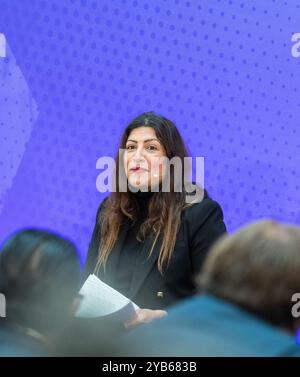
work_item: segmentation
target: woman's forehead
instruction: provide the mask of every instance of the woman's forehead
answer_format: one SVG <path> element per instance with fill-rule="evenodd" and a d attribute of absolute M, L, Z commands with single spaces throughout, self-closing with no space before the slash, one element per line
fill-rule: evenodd
<path fill-rule="evenodd" d="M 158 139 L 157 138 L 155 131 L 152 127 L 146 127 L 143 126 L 136 128 L 131 131 L 128 137 L 128 139 L 130 139 L 138 141 L 143 141 L 154 138 Z"/>

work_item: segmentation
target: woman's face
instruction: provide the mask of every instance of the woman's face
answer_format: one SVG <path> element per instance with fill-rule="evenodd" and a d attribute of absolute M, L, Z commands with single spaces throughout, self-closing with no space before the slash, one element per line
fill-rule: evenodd
<path fill-rule="evenodd" d="M 164 166 L 162 162 L 162 157 L 166 156 L 166 150 L 157 138 L 153 128 L 141 126 L 131 131 L 127 139 L 124 156 L 124 165 L 127 178 L 130 185 L 137 189 L 149 190 L 153 187 L 157 186 L 161 181 L 164 175 Z"/>

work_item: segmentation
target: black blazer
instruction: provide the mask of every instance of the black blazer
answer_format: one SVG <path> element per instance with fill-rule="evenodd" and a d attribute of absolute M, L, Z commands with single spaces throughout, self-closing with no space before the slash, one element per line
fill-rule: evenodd
<path fill-rule="evenodd" d="M 181 225 L 178 233 L 172 258 L 168 267 L 164 268 L 163 276 L 157 269 L 157 262 L 162 239 L 162 235 L 157 241 L 150 258 L 146 260 L 152 245 L 152 241 L 150 237 L 145 240 L 140 257 L 137 261 L 131 285 L 130 298 L 141 307 L 153 309 L 164 309 L 180 300 L 196 293 L 196 286 L 194 282 L 194 277 L 199 271 L 209 249 L 216 239 L 226 232 L 226 227 L 223 221 L 223 214 L 220 205 L 209 197 L 205 190 L 204 198 L 200 203 L 196 203 L 182 211 L 181 218 Z M 117 241 L 107 261 L 106 268 L 99 271 L 98 275 L 101 280 L 114 287 L 114 277 L 119 257 L 130 223 L 126 223 L 121 230 Z M 86 260 L 85 271 L 85 277 L 94 272 L 99 248 L 101 228 L 99 221 L 99 214 L 104 201 L 98 209 L 96 221 Z"/>

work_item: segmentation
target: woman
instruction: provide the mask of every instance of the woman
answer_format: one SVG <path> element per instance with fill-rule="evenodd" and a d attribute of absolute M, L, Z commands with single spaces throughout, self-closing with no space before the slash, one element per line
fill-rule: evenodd
<path fill-rule="evenodd" d="M 204 189 L 203 200 L 190 203 L 183 181 L 179 188 L 178 177 L 184 179 L 186 175 L 182 168 L 179 173 L 175 169 L 168 171 L 165 163 L 166 159 L 179 158 L 183 165 L 184 158 L 188 156 L 184 143 L 175 125 L 167 119 L 150 112 L 141 115 L 132 121 L 126 129 L 121 140 L 120 150 L 125 150 L 122 160 L 116 159 L 116 177 L 122 176 L 122 170 L 125 174 L 127 191 L 119 189 L 125 182 L 116 182 L 115 190 L 103 201 L 98 210 L 94 229 L 86 261 L 85 274 L 95 273 L 104 281 L 131 299 L 139 306 L 152 309 L 164 309 L 182 299 L 192 295 L 196 292 L 194 277 L 198 272 L 209 248 L 216 239 L 226 231 L 222 211 L 218 203 L 212 200 Z M 170 192 L 164 189 L 169 182 Z"/>

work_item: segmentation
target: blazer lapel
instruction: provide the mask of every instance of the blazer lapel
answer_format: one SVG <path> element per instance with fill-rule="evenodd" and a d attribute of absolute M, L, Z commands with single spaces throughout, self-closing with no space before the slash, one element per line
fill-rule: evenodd
<path fill-rule="evenodd" d="M 145 241 L 142 249 L 140 254 L 137 259 L 135 268 L 131 284 L 130 298 L 132 298 L 136 295 L 144 281 L 157 261 L 159 254 L 160 249 L 162 240 L 161 234 L 158 238 L 150 256 L 149 255 L 153 242 L 153 237 L 147 237 Z"/>
<path fill-rule="evenodd" d="M 116 274 L 116 272 L 121 251 L 124 245 L 130 226 L 129 222 L 126 222 L 121 228 L 121 229 L 115 244 L 108 258 L 105 269 L 105 271 L 102 267 L 101 271 L 100 276 L 103 280 L 109 284 L 112 284 L 114 277 Z"/>

